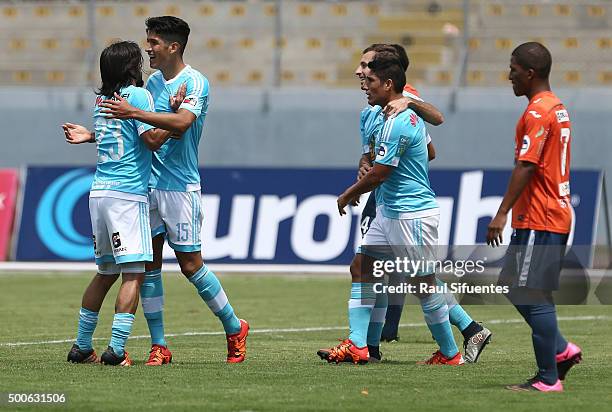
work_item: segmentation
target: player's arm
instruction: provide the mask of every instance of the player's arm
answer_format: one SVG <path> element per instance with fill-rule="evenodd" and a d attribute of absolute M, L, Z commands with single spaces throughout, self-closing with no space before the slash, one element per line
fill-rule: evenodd
<path fill-rule="evenodd" d="M 375 163 L 373 167 L 359 180 L 344 191 L 337 199 L 338 208 L 340 215 L 346 214 L 344 209 L 349 203 L 353 199 L 357 198 L 363 194 L 372 191 L 383 183 L 389 176 L 392 172 L 394 167 L 378 163 Z"/>
<path fill-rule="evenodd" d="M 95 143 L 95 133 L 90 131 L 86 128 L 84 126 L 70 123 L 64 123 L 62 126 L 65 136 L 66 142 L 70 144 Z"/>
<path fill-rule="evenodd" d="M 428 160 L 431 161 L 435 159 L 436 155 L 435 146 L 434 148 L 433 142 L 429 142 L 427 145 L 428 156 Z"/>
<path fill-rule="evenodd" d="M 145 144 L 149 150 L 154 151 L 158 150 L 167 140 L 171 138 L 173 133 L 169 131 L 157 128 L 153 128 L 141 134 L 140 136 Z"/>
<path fill-rule="evenodd" d="M 383 111 L 388 118 L 392 118 L 409 108 L 416 112 L 418 116 L 428 123 L 437 126 L 444 122 L 444 117 L 441 111 L 440 111 L 433 105 L 423 101 L 419 101 L 405 96 L 401 99 L 395 100 L 386 105 Z"/>
<path fill-rule="evenodd" d="M 196 117 L 191 111 L 184 109 L 180 109 L 175 113 L 162 113 L 146 111 L 137 108 L 128 103 L 126 99 L 115 93 L 115 100 L 105 100 L 99 105 L 105 108 L 102 112 L 110 118 L 121 119 L 134 119 L 143 123 L 146 123 L 158 128 L 173 132 L 182 135 L 191 125 L 195 121 Z"/>
<path fill-rule="evenodd" d="M 507 220 L 507 215 L 512 208 L 531 179 L 536 169 L 537 164 L 527 161 L 519 160 L 513 170 L 508 187 L 501 204 L 496 215 L 490 223 L 488 227 L 487 240 L 487 244 L 494 246 L 498 246 L 503 242 L 502 233 L 505 227 Z"/>

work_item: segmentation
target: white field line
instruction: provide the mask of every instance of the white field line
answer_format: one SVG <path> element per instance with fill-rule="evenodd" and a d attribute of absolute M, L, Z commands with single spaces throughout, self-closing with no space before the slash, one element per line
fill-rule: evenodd
<path fill-rule="evenodd" d="M 267 334 L 286 333 L 315 332 L 341 330 L 346 330 L 348 326 L 330 326 L 327 327 L 282 328 L 258 329 L 250 330 L 249 334 Z M 76 340 L 73 338 L 69 339 L 51 340 L 44 341 L 24 342 L 0 343 L 0 347 L 10 347 L 40 345 L 72 343 Z M 225 332 L 219 331 L 205 331 L 199 332 L 193 331 L 191 332 L 177 333 L 164 335 L 168 337 L 197 336 L 208 336 L 225 335 Z M 557 319 L 561 321 L 607 320 L 612 320 L 612 317 L 606 316 L 586 316 L 564 317 L 562 316 Z M 485 324 L 508 324 L 523 323 L 524 319 L 494 319 L 482 322 Z M 426 323 L 407 323 L 398 325 L 403 328 L 418 327 L 425 327 Z M 130 339 L 149 339 L 150 335 L 137 335 L 128 337 Z M 104 340 L 108 338 L 95 338 L 92 340 Z"/>

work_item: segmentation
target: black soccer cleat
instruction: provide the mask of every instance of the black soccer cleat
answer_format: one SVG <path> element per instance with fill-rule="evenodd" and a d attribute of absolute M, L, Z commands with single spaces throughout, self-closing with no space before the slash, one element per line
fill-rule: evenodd
<path fill-rule="evenodd" d="M 130 359 L 127 351 L 125 351 L 123 356 L 117 355 L 112 348 L 109 346 L 99 359 L 102 364 L 114 366 L 133 366 L 133 361 Z"/>
<path fill-rule="evenodd" d="M 99 361 L 95 352 L 94 348 L 87 350 L 81 350 L 75 342 L 69 352 L 67 357 L 67 361 L 73 363 L 96 363 Z"/>

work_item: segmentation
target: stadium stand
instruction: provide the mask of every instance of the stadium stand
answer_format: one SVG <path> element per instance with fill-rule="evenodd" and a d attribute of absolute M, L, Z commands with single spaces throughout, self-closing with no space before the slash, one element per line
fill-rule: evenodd
<path fill-rule="evenodd" d="M 131 1 L 107 0 L 94 2 L 94 38 L 90 38 L 90 5 L 85 1 L 48 1 L 0 2 L 0 41 L 10 58 L 0 60 L 0 85 L 20 84 L 43 85 L 86 85 L 97 76 L 96 50 L 117 39 L 132 39 L 144 45 L 144 20 L 147 16 L 169 14 L 187 19 L 193 28 L 186 59 L 220 82 L 235 85 L 268 85 L 272 83 L 276 48 L 281 60 L 280 85 L 301 86 L 325 85 L 354 87 L 353 70 L 363 48 L 372 42 L 396 42 L 405 46 L 411 59 L 409 78 L 412 83 L 445 86 L 457 84 L 463 47 L 464 22 L 467 21 L 467 48 L 466 86 L 496 86 L 504 83 L 509 51 L 522 41 L 537 40 L 547 45 L 555 57 L 555 81 L 563 81 L 567 86 L 608 85 L 611 81 L 607 67 L 612 60 L 612 37 L 609 29 L 612 22 L 612 2 L 599 0 L 553 0 L 545 2 L 525 1 L 471 0 L 466 20 L 463 0 L 385 0 L 305 1 L 287 0 L 280 2 L 281 40 L 276 40 L 275 25 L 278 3 L 269 0 L 231 1 Z"/>

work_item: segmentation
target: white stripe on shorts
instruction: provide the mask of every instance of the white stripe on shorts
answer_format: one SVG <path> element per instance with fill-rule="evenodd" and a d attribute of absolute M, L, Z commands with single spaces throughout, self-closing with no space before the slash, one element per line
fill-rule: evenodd
<path fill-rule="evenodd" d="M 519 287 L 523 287 L 527 285 L 527 282 L 529 274 L 530 264 L 533 252 L 534 245 L 535 239 L 535 231 L 531 230 L 530 231 L 524 258 L 523 263 L 520 274 L 518 284 Z"/>

